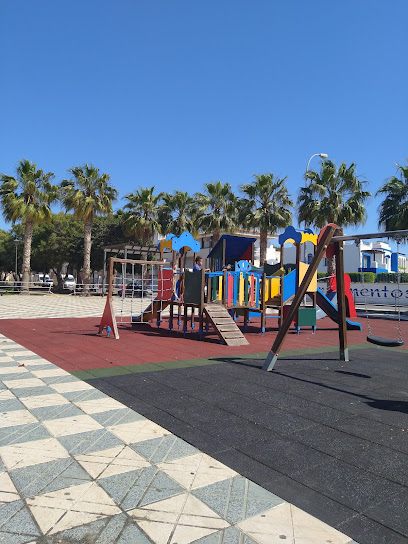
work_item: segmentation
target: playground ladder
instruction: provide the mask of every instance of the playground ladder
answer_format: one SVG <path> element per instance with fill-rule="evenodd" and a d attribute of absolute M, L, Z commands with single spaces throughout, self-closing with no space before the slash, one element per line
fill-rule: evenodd
<path fill-rule="evenodd" d="M 214 302 L 210 303 L 204 304 L 204 311 L 212 325 L 223 342 L 229 346 L 234 346 L 247 345 L 248 342 L 225 307 L 218 303 Z"/>

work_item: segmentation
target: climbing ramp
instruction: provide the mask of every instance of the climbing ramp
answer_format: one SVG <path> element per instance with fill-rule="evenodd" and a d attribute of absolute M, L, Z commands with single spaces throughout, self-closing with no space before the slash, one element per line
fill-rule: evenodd
<path fill-rule="evenodd" d="M 227 310 L 223 305 L 216 303 L 208 303 L 204 305 L 204 312 L 222 341 L 229 346 L 233 346 L 248 345 L 248 342 Z"/>

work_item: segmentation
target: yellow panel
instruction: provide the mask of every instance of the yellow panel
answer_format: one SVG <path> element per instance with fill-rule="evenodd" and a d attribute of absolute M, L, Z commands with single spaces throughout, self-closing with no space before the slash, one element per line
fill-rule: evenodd
<path fill-rule="evenodd" d="M 294 245 L 296 244 L 294 240 L 295 239 L 289 238 L 286 240 L 285 240 L 284 244 L 288 243 L 292 243 Z"/>
<path fill-rule="evenodd" d="M 223 300 L 222 299 L 223 276 L 219 276 L 219 283 L 218 298 L 219 300 Z"/>
<path fill-rule="evenodd" d="M 269 281 L 271 281 L 270 298 L 272 298 L 278 295 L 280 290 L 280 285 L 281 279 L 279 278 L 273 278 Z"/>
<path fill-rule="evenodd" d="M 298 286 L 299 286 L 303 279 L 309 267 L 310 266 L 302 262 L 300 262 L 299 265 L 299 279 Z M 317 288 L 317 271 L 316 271 L 307 289 L 308 292 L 316 292 Z"/>
<path fill-rule="evenodd" d="M 242 306 L 244 305 L 244 281 L 243 274 L 241 271 L 239 278 L 239 305 Z"/>
<path fill-rule="evenodd" d="M 265 301 L 268 300 L 269 296 L 268 297 L 269 291 L 269 281 L 266 277 L 265 279 L 265 284 L 264 295 Z"/>
<path fill-rule="evenodd" d="M 316 234 L 312 234 L 303 232 L 302 235 L 301 243 L 308 241 L 312 242 L 315 245 L 317 245 L 317 241 L 318 235 Z"/>

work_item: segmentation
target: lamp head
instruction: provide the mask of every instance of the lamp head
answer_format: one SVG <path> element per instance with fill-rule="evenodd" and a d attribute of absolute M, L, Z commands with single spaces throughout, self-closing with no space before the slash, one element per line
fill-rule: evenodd
<path fill-rule="evenodd" d="M 328 157 L 328 154 L 325 153 L 321 153 L 319 154 L 320 158 L 325 159 Z"/>

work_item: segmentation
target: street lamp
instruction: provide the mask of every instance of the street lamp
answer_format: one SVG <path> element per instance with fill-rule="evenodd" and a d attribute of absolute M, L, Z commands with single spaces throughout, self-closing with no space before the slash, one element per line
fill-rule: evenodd
<path fill-rule="evenodd" d="M 318 156 L 322 159 L 326 159 L 328 156 L 328 154 L 324 153 L 315 153 L 309 158 L 306 169 L 305 174 L 308 172 L 310 163 L 312 159 L 316 156 Z M 305 187 L 307 187 L 307 179 L 306 177 L 305 183 Z"/>
<path fill-rule="evenodd" d="M 305 173 L 305 188 L 307 188 L 307 180 L 306 175 L 309 170 L 309 166 L 311 161 L 314 157 L 318 156 L 322 159 L 326 159 L 328 156 L 328 154 L 324 153 L 314 153 L 309 159 L 307 163 L 307 165 Z M 306 241 L 304 244 L 304 261 L 306 264 Z M 307 227 L 307 223 L 305 219 L 305 228 Z"/>

